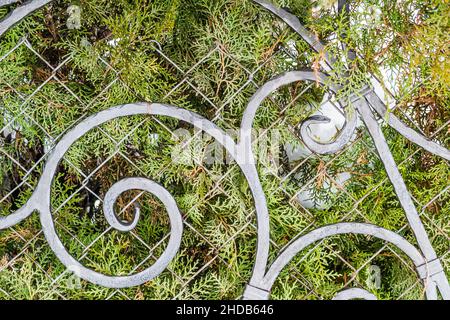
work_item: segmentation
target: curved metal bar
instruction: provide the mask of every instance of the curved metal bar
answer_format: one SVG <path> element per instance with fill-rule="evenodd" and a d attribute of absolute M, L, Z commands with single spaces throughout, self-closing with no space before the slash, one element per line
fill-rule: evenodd
<path fill-rule="evenodd" d="M 138 222 L 140 214 L 138 209 L 132 222 L 127 224 L 120 220 L 114 211 L 114 203 L 121 193 L 134 189 L 144 190 L 157 196 L 166 206 L 170 218 L 171 234 L 167 248 L 155 264 L 141 272 L 128 276 L 107 276 L 87 268 L 74 259 L 65 248 L 56 232 L 51 211 L 51 188 L 59 163 L 72 144 L 93 128 L 118 117 L 146 114 L 168 116 L 191 124 L 213 137 L 223 146 L 237 163 L 246 177 L 254 199 L 258 226 L 257 250 L 252 277 L 244 293 L 245 298 L 268 298 L 270 289 L 281 271 L 297 253 L 310 244 L 331 235 L 350 233 L 371 235 L 392 243 L 408 255 L 413 261 L 421 278 L 425 283 L 427 299 L 437 299 L 437 286 L 444 299 L 450 299 L 450 287 L 441 264 L 434 251 L 381 131 L 366 101 L 382 116 L 386 116 L 388 124 L 408 139 L 430 152 L 449 160 L 450 151 L 410 129 L 392 114 L 387 114 L 387 110 L 380 98 L 371 89 L 353 102 L 345 108 L 346 124 L 334 141 L 327 144 L 320 143 L 309 137 L 307 129 L 310 124 L 328 122 L 328 118 L 321 116 L 310 117 L 300 126 L 300 135 L 308 148 L 317 153 L 324 154 L 335 153 L 348 143 L 356 128 L 356 110 L 360 113 L 372 137 L 412 229 L 425 257 L 411 244 L 393 232 L 373 225 L 357 223 L 341 223 L 317 229 L 301 237 L 288 245 L 266 272 L 269 250 L 269 218 L 266 200 L 257 172 L 251 147 L 251 130 L 256 113 L 264 99 L 280 87 L 301 80 L 317 82 L 324 85 L 327 78 L 326 74 L 307 71 L 292 71 L 283 74 L 269 81 L 258 90 L 250 100 L 243 116 L 239 143 L 235 144 L 232 138 L 210 121 L 190 111 L 163 104 L 138 103 L 119 106 L 97 113 L 78 124 L 63 137 L 51 152 L 35 191 L 23 207 L 6 217 L 0 217 L 0 230 L 15 225 L 27 217 L 34 211 L 39 211 L 43 231 L 50 246 L 58 258 L 67 268 L 88 281 L 107 287 L 122 288 L 141 284 L 155 277 L 163 271 L 174 257 L 180 246 L 183 228 L 182 218 L 175 201 L 168 191 L 156 183 L 146 178 L 126 178 L 113 185 L 106 194 L 104 204 L 104 214 L 111 227 L 123 232 L 132 230 Z M 336 59 L 327 53 L 323 44 L 301 24 L 298 18 L 284 10 L 276 7 L 266 0 L 252 0 L 281 18 L 315 50 L 324 54 L 323 68 L 328 71 L 332 69 Z M 52 0 L 34 0 L 14 9 L 5 19 L 0 21 L 0 36 L 23 18 Z M 338 293 L 335 298 L 373 297 L 366 291 L 354 288 Z M 0 7 L 19 1 L 13 0 L 0 0 Z M 332 91 L 337 92 L 341 87 L 327 83 Z M 345 1 L 339 1 L 341 7 Z"/>
<path fill-rule="evenodd" d="M 8 220 L 0 221 L 0 228 L 4 228 L 21 219 L 34 210 L 39 211 L 43 231 L 50 246 L 60 261 L 69 269 L 80 277 L 93 283 L 108 287 L 120 288 L 138 285 L 148 281 L 161 272 L 177 251 L 181 234 L 181 229 L 178 216 L 174 214 L 175 210 L 174 204 L 168 206 L 169 216 L 172 212 L 171 224 L 174 240 L 170 240 L 168 248 L 153 266 L 139 273 L 123 277 L 108 276 L 86 268 L 77 261 L 68 253 L 57 234 L 52 217 L 51 208 L 50 189 L 59 163 L 72 144 L 93 128 L 111 120 L 120 117 L 145 114 L 167 116 L 189 123 L 205 132 L 217 140 L 237 162 L 247 179 L 255 201 L 258 227 L 258 237 L 256 261 L 254 271 L 255 279 L 262 279 L 267 261 L 269 246 L 269 220 L 264 193 L 258 179 L 255 166 L 242 162 L 246 159 L 238 154 L 236 145 L 230 136 L 210 121 L 192 112 L 169 105 L 138 103 L 118 106 L 98 113 L 84 120 L 68 132 L 53 149 L 50 154 L 39 182 L 33 194 L 22 211 L 18 211 L 12 214 Z M 112 203 L 117 197 L 120 192 L 133 188 L 146 190 L 169 202 L 168 195 L 149 180 L 134 178 L 120 181 L 107 194 L 105 206 L 107 218 L 113 227 L 121 229 L 112 215 Z M 123 231 L 129 231 L 126 227 Z"/>
<path fill-rule="evenodd" d="M 322 143 L 317 141 L 310 137 L 308 129 L 311 124 L 318 124 L 329 123 L 330 119 L 327 117 L 318 115 L 310 117 L 303 122 L 300 127 L 300 135 L 306 147 L 315 153 L 320 154 L 333 154 L 343 149 L 346 144 L 350 141 L 355 132 L 357 124 L 357 114 L 353 106 L 350 110 L 346 110 L 345 115 L 346 119 L 345 126 L 340 130 L 337 138 L 333 141 L 329 143 Z M 358 100 L 356 103 L 360 103 Z"/>
<path fill-rule="evenodd" d="M 10 14 L 0 21 L 0 37 L 9 29 L 14 25 L 19 22 L 28 15 L 32 13 L 52 1 L 53 0 L 33 0 L 20 6 L 14 9 Z M 11 4 L 18 1 L 7 1 L 0 2 L 0 6 Z"/>
<path fill-rule="evenodd" d="M 103 201 L 103 212 L 108 223 L 115 229 L 122 232 L 132 231 L 136 226 L 140 217 L 140 210 L 136 210 L 133 220 L 129 223 L 126 223 L 120 220 L 114 209 L 114 205 L 120 195 L 125 192 L 131 190 L 145 190 L 160 199 L 167 209 L 169 213 L 174 212 L 180 216 L 181 216 L 176 205 L 175 201 L 168 191 L 158 184 L 146 178 L 126 178 L 114 184 L 107 192 Z M 182 222 L 180 228 L 182 231 Z"/>
<path fill-rule="evenodd" d="M 428 263 L 432 262 L 437 265 L 437 273 L 444 273 L 443 269 L 434 249 L 432 246 L 422 222 L 400 173 L 397 167 L 388 145 L 377 121 L 369 108 L 360 105 L 357 110 L 361 116 L 371 136 L 387 174 L 393 186 L 401 205 L 405 212 L 408 222 Z M 441 281 L 439 277 L 437 284 L 443 296 L 450 297 L 450 288 L 448 280 Z"/>
<path fill-rule="evenodd" d="M 256 113 L 262 102 L 274 92 L 284 86 L 300 81 L 308 81 L 317 82 L 322 85 L 328 85 L 333 92 L 337 92 L 340 87 L 336 85 L 327 82 L 327 75 L 320 72 L 314 72 L 310 70 L 301 70 L 299 71 L 291 71 L 285 72 L 273 78 L 260 87 L 251 98 L 245 110 L 242 118 L 241 127 L 242 132 L 241 137 L 248 136 L 252 128 Z"/>
<path fill-rule="evenodd" d="M 450 299 L 450 287 L 444 273 L 440 262 L 437 258 L 434 250 L 431 245 L 422 223 L 414 206 L 401 176 L 392 157 L 379 127 L 372 115 L 368 104 L 365 99 L 361 99 L 357 105 L 357 109 L 360 114 L 364 111 L 367 127 L 367 120 L 372 124 L 370 130 L 371 135 L 375 134 L 374 141 L 378 145 L 377 149 L 381 148 L 383 150 L 380 155 L 395 189 L 400 201 L 418 241 L 420 247 L 427 259 L 427 265 L 430 264 L 436 265 L 436 274 L 432 277 L 437 284 L 444 299 Z M 426 150 L 447 160 L 450 158 L 450 151 L 436 143 L 427 139 L 408 127 L 393 115 L 387 117 L 389 125 L 409 140 L 417 144 Z M 318 41 L 312 41 L 312 34 L 304 28 L 296 17 L 264 0 L 253 0 L 277 16 L 285 22 L 318 52 L 324 51 L 324 45 Z M 362 96 L 367 96 L 370 104 L 382 116 L 386 116 L 387 109 L 376 94 L 371 90 L 367 90 Z M 325 53 L 325 64 L 321 64 L 327 71 L 331 69 L 336 60 Z M 432 295 L 433 290 L 429 288 L 428 293 Z"/>
<path fill-rule="evenodd" d="M 239 146 L 242 152 L 248 159 L 252 159 L 251 140 L 251 131 L 256 113 L 263 101 L 275 91 L 284 86 L 299 81 L 312 81 L 320 83 L 322 85 L 328 85 L 333 92 L 339 91 L 339 86 L 327 83 L 327 75 L 319 72 L 307 71 L 291 71 L 283 73 L 267 82 L 257 90 L 257 91 L 252 97 L 243 115 L 241 126 L 241 134 Z M 300 127 L 300 136 L 308 148 L 312 151 L 319 154 L 327 154 L 336 152 L 340 150 L 349 142 L 355 131 L 357 122 L 357 116 L 352 102 L 351 104 L 344 109 L 346 121 L 344 127 L 340 130 L 338 135 L 335 140 L 329 143 L 319 143 L 309 136 L 308 127 L 310 124 L 328 122 L 328 118 L 320 116 L 313 116 L 305 120 Z M 360 103 L 358 99 L 355 103 Z"/>
<path fill-rule="evenodd" d="M 6 216 L 0 216 L 0 230 L 9 228 L 19 223 L 31 215 L 35 209 L 32 203 L 36 200 L 32 197 L 26 202 L 26 204 L 16 211 Z"/>
<path fill-rule="evenodd" d="M 449 150 L 433 141 L 428 139 L 414 130 L 407 126 L 401 121 L 392 113 L 388 111 L 385 105 L 375 93 L 372 91 L 365 95 L 366 99 L 376 112 L 388 123 L 390 127 L 394 129 L 404 137 L 410 141 L 421 147 L 431 153 L 435 155 L 439 156 L 448 161 L 450 161 L 450 150 Z"/>
<path fill-rule="evenodd" d="M 301 251 L 310 245 L 318 241 L 334 235 L 351 234 L 358 234 L 369 235 L 390 242 L 406 254 L 412 261 L 417 268 L 425 264 L 426 261 L 420 252 L 415 247 L 402 237 L 394 232 L 375 225 L 362 223 L 339 223 L 318 228 L 299 238 L 287 246 L 271 265 L 264 279 L 261 283 L 252 283 L 253 286 L 257 286 L 262 289 L 270 291 L 277 277 L 287 264 Z M 435 285 L 433 281 L 428 281 L 427 285 L 431 286 Z"/>
<path fill-rule="evenodd" d="M 335 63 L 336 59 L 328 54 L 325 49 L 324 44 L 311 32 L 303 26 L 298 18 L 294 15 L 276 6 L 270 2 L 265 0 L 251 0 L 258 4 L 267 10 L 271 12 L 282 20 L 289 26 L 307 42 L 316 52 L 323 53 L 324 57 L 325 63 L 321 63 L 322 67 L 327 71 L 331 70 L 334 63 Z"/>
<path fill-rule="evenodd" d="M 174 200 L 166 190 L 148 179 L 138 178 L 126 179 L 116 183 L 108 193 L 105 204 L 107 217 L 112 206 L 111 201 L 115 200 L 120 193 L 131 188 L 142 189 L 150 192 L 160 198 L 167 207 L 171 223 L 171 234 L 168 246 L 155 264 L 145 270 L 133 275 L 120 277 L 104 275 L 87 268 L 82 265 L 68 253 L 58 236 L 53 221 L 50 202 L 50 189 L 59 163 L 72 144 L 93 128 L 113 119 L 126 116 L 147 114 L 168 116 L 190 123 L 214 137 L 229 151 L 231 155 L 235 155 L 234 142 L 222 131 L 209 121 L 189 111 L 166 105 L 141 103 L 117 106 L 89 117 L 69 131 L 54 148 L 49 157 L 40 180 L 33 197 L 39 199 L 36 208 L 40 213 L 42 228 L 50 246 L 60 261 L 70 270 L 80 277 L 93 283 L 108 287 L 120 288 L 133 286 L 141 284 L 151 279 L 163 271 L 178 250 L 181 239 L 182 227 L 182 219 Z M 112 219 L 108 219 L 114 227 L 118 227 Z"/>
<path fill-rule="evenodd" d="M 389 113 L 387 109 L 379 97 L 374 93 L 372 94 L 368 94 L 369 101 L 380 116 L 387 118 L 388 124 L 407 139 L 428 151 L 449 161 L 450 161 L 450 150 L 446 149 L 435 142 L 428 139 L 407 126 L 391 113 Z M 275 15 L 282 20 L 288 25 L 300 36 L 317 52 L 323 52 L 325 63 L 321 63 L 322 67 L 327 71 L 331 70 L 336 62 L 336 59 L 328 54 L 325 50 L 325 46 L 320 40 L 315 38 L 313 34 L 302 25 L 297 17 L 265 0 L 251 0 L 260 5 Z M 373 82 L 377 83 L 379 81 L 372 76 Z M 345 3 L 340 6 L 344 7 Z"/>
<path fill-rule="evenodd" d="M 370 300 L 377 300 L 376 296 L 373 294 L 363 289 L 357 288 L 351 288 L 338 292 L 332 300 L 351 300 L 355 299 Z"/>
<path fill-rule="evenodd" d="M 255 161 L 252 149 L 252 129 L 255 116 L 258 109 L 263 101 L 272 93 L 281 87 L 291 83 L 304 80 L 318 82 L 324 85 L 328 76 L 322 73 L 315 73 L 311 71 L 293 71 L 286 72 L 272 79 L 263 85 L 251 98 L 244 112 L 241 124 L 239 142 L 237 146 L 238 151 L 237 155 L 242 166 L 241 167 L 250 185 L 255 199 L 259 199 L 255 202 L 255 206 L 260 215 L 268 217 L 268 211 L 265 197 L 259 180 L 259 176 L 255 166 Z M 250 282 L 254 281 L 258 282 L 265 274 L 269 250 L 270 246 L 269 241 L 269 228 L 268 221 L 258 222 L 258 251 L 257 262 Z M 341 132 L 333 143 L 337 145 L 342 146 L 347 143 L 347 131 L 343 129 L 344 134 Z M 331 85 L 332 90 L 337 91 L 339 87 Z M 353 122 L 353 117 L 348 119 Z M 349 129 L 354 125 L 350 124 Z M 350 109 L 347 114 L 351 112 L 351 106 Z"/>

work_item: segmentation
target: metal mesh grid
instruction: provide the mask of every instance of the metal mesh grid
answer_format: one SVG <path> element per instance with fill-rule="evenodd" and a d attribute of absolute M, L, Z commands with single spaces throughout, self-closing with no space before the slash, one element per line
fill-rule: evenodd
<path fill-rule="evenodd" d="M 78 104 L 76 115 L 69 123 L 77 123 L 93 112 L 104 108 L 101 104 L 104 95 L 111 90 L 129 90 L 129 96 L 139 101 L 145 98 L 133 92 L 121 78 L 121 70 L 115 70 L 105 58 L 99 57 L 98 63 L 104 66 L 108 81 L 98 93 L 87 101 L 76 93 L 59 74 L 62 69 L 71 68 L 71 57 L 55 66 L 48 62 L 25 37 L 4 56 L 0 58 L 0 64 L 12 63 L 16 51 L 26 48 L 26 54 L 35 55 L 44 67 L 42 82 L 25 92 L 5 78 L 1 78 L 2 111 L 0 159 L 14 174 L 1 194 L 2 215 L 13 211 L 18 196 L 25 197 L 32 191 L 49 151 L 68 129 L 53 132 L 44 115 L 36 115 L 33 109 L 36 103 L 55 104 L 55 97 L 47 96 L 46 85 L 57 85 L 65 97 L 73 104 Z M 137 117 L 123 126 L 130 131 L 121 131 L 121 121 L 98 127 L 93 135 L 110 141 L 112 148 L 103 156 L 94 155 L 86 167 L 71 162 L 66 155 L 63 161 L 67 176 L 60 179 L 75 179 L 77 187 L 53 207 L 54 220 L 59 233 L 69 240 L 65 244 L 81 263 L 102 270 L 101 257 L 89 255 L 90 249 L 104 246 L 118 237 L 129 247 L 138 246 L 132 264 L 118 271 L 132 273 L 154 262 L 167 240 L 169 233 L 150 244 L 134 231 L 124 239 L 111 231 L 111 226 L 99 231 L 101 209 L 97 210 L 108 186 L 98 182 L 102 172 L 127 168 L 117 173 L 116 178 L 132 173 L 145 176 L 149 173 L 142 169 L 142 156 L 139 149 L 134 146 L 133 133 L 146 126 L 167 137 L 176 137 L 176 125 L 158 117 Z M 272 239 L 272 255 L 282 249 L 293 232 L 303 234 L 320 226 L 325 219 L 316 219 L 318 212 L 329 216 L 329 222 L 358 221 L 377 222 L 367 216 L 365 201 L 373 202 L 378 191 L 391 183 L 385 176 L 376 187 L 357 194 L 348 190 L 359 175 L 370 175 L 376 170 L 381 170 L 376 153 L 364 128 L 360 127 L 358 134 L 342 152 L 331 156 L 304 155 L 286 165 L 285 159 L 278 163 L 272 161 L 270 153 L 259 160 L 258 165 L 262 175 L 272 177 L 277 189 L 282 191 L 287 202 L 303 222 L 301 230 L 289 230 L 284 238 Z M 224 110 L 234 103 L 234 99 L 247 98 L 279 69 L 289 67 L 290 49 L 274 42 L 274 51 L 262 62 L 250 70 L 219 44 L 210 51 L 188 70 L 184 70 L 155 42 L 154 53 L 168 68 L 178 74 L 177 80 L 161 102 L 177 101 L 179 92 L 189 92 L 200 99 L 205 106 L 205 110 L 195 110 L 225 129 L 237 128 L 222 116 Z M 230 288 L 227 297 L 239 298 L 252 267 L 237 272 L 233 264 L 219 252 L 238 237 L 254 243 L 256 228 L 253 208 L 247 198 L 242 203 L 245 218 L 232 228 L 233 232 L 224 239 L 209 239 L 191 218 L 190 211 L 213 201 L 217 194 L 228 196 L 227 187 L 236 183 L 237 166 L 233 163 L 224 165 L 220 176 L 215 176 L 217 171 L 194 157 L 196 171 L 214 176 L 215 184 L 189 209 L 183 211 L 185 231 L 203 247 L 202 261 L 198 260 L 196 266 L 185 272 L 172 265 L 158 278 L 162 297 L 178 299 L 202 299 L 202 282 L 208 269 L 230 273 L 240 281 L 241 288 Z M 2 237 L 8 247 L 7 253 L 0 259 L 0 272 L 20 272 L 29 267 L 33 271 L 28 279 L 23 279 L 34 295 L 43 298 L 69 299 L 74 297 L 74 290 L 69 288 L 71 283 L 79 281 L 48 253 L 43 232 L 34 226 L 38 218 L 32 216 L 31 221 L 9 228 Z M 333 242 L 325 239 L 300 255 L 282 275 L 274 291 L 275 296 L 283 297 L 292 286 L 303 289 L 300 298 L 322 299 L 328 297 L 316 290 L 318 284 L 305 277 L 302 265 L 319 247 L 335 259 L 341 267 L 340 289 L 354 286 L 365 287 L 363 271 L 381 257 L 394 257 L 415 277 L 413 265 L 388 244 L 380 242 L 376 249 L 370 248 L 364 263 L 353 266 L 352 257 L 335 248 Z M 211 91 L 201 88 L 204 80 L 194 71 L 208 67 L 209 59 L 215 55 L 231 61 L 242 73 L 242 84 L 231 92 L 226 102 L 219 102 Z M 300 84 L 290 98 L 275 96 L 268 103 L 276 106 L 282 116 L 258 132 L 255 143 L 266 138 L 273 128 L 283 127 L 295 137 L 300 121 L 320 107 L 311 103 L 301 106 L 308 111 L 293 122 L 288 110 L 297 104 L 297 100 L 314 88 L 315 84 Z M 449 185 L 425 203 L 414 199 L 427 229 L 436 238 L 444 239 L 447 243 L 437 250 L 448 271 L 449 265 L 448 245 L 450 238 L 447 224 L 436 218 L 429 209 L 436 205 L 439 211 L 441 199 L 448 196 Z M 58 213 L 75 201 L 85 204 L 80 209 L 87 212 L 93 226 L 90 240 L 87 244 L 78 238 L 75 222 L 66 216 L 60 217 Z M 107 299 L 134 299 L 143 297 L 141 289 L 106 289 L 98 287 L 99 295 Z M 350 180 L 340 180 L 333 164 L 344 162 L 349 154 L 355 156 L 362 169 L 353 166 Z M 140 192 L 128 196 L 121 207 L 121 212 L 126 214 L 135 202 L 156 202 L 150 197 Z M 42 140 L 34 141 L 34 156 L 24 152 L 33 143 L 20 136 L 25 126 L 32 128 Z M 419 278 L 411 283 L 405 282 L 404 290 L 392 298 L 400 299 L 408 297 L 410 292 L 422 290 Z M 310 190 L 319 191 L 319 197 L 311 207 L 299 200 L 299 195 L 307 195 Z M 411 147 L 402 159 L 397 159 L 400 169 L 416 154 L 423 151 L 416 147 Z M 2 286 L 0 292 L 6 298 L 21 298 L 7 286 Z M 408 236 L 408 225 L 404 219 L 395 232 Z M 184 243 L 181 251 L 198 250 L 196 244 Z M 329 103 L 339 113 L 343 113 L 331 97 L 321 104 Z M 448 122 L 430 134 L 430 138 L 448 128 Z M 156 180 L 165 172 L 165 166 L 151 176 Z M 167 218 L 156 221 L 167 231 Z M 183 146 L 192 146 L 198 131 Z M 96 286 L 82 281 L 84 290 Z M 401 210 L 399 203 L 394 200 L 391 205 Z M 23 260 L 32 260 L 33 266 L 24 264 Z M 336 289 L 331 287 L 330 295 L 336 294 Z M 316 209 L 321 203 L 325 203 L 324 208 Z M 228 227 L 226 223 L 214 227 Z M 76 143 L 93 143 L 81 140 Z"/>

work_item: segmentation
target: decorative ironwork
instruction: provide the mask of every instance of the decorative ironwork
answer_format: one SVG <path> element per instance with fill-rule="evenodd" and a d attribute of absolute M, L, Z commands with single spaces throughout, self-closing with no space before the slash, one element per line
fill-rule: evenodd
<path fill-rule="evenodd" d="M 0 217 L 0 230 L 16 225 L 35 211 L 39 212 L 43 231 L 48 243 L 60 261 L 70 270 L 85 280 L 107 287 L 120 288 L 139 285 L 159 275 L 175 256 L 180 246 L 183 230 L 182 218 L 175 201 L 168 191 L 158 184 L 146 178 L 126 178 L 111 186 L 104 199 L 104 216 L 112 228 L 124 232 L 131 231 L 136 225 L 141 215 L 137 206 L 132 223 L 124 224 L 114 213 L 114 204 L 120 195 L 129 190 L 142 190 L 153 194 L 163 202 L 169 215 L 171 230 L 168 246 L 156 262 L 144 271 L 128 276 L 108 276 L 87 268 L 71 256 L 57 235 L 52 215 L 50 188 L 60 162 L 65 154 L 73 144 L 89 131 L 113 119 L 135 115 L 157 115 L 169 117 L 188 123 L 210 135 L 225 148 L 241 169 L 247 180 L 254 199 L 257 219 L 257 251 L 252 275 L 243 295 L 244 299 L 268 299 L 273 284 L 284 267 L 304 248 L 322 239 L 336 235 L 349 234 L 369 235 L 393 244 L 411 259 L 424 286 L 428 299 L 437 299 L 439 292 L 443 299 L 450 300 L 450 287 L 441 263 L 432 245 L 374 114 L 378 114 L 394 129 L 410 141 L 430 152 L 450 161 L 450 151 L 409 128 L 387 109 L 376 90 L 379 85 L 377 79 L 372 78 L 372 86 L 365 88 L 349 99 L 350 105 L 343 106 L 346 122 L 334 141 L 326 144 L 320 143 L 309 136 L 307 129 L 310 124 L 329 122 L 329 118 L 322 116 L 312 116 L 302 123 L 299 134 L 307 147 L 316 154 L 336 153 L 349 143 L 356 129 L 357 116 L 360 116 L 369 132 L 418 243 L 418 248 L 396 233 L 375 225 L 360 223 L 339 223 L 318 228 L 298 238 L 285 247 L 272 264 L 268 265 L 270 226 L 265 194 L 260 182 L 251 148 L 252 142 L 251 130 L 256 113 L 262 102 L 281 87 L 300 81 L 316 82 L 328 87 L 332 92 L 337 92 L 341 87 L 329 83 L 327 75 L 316 71 L 290 71 L 282 74 L 265 83 L 251 98 L 242 118 L 238 143 L 212 122 L 193 112 L 166 104 L 152 103 L 139 103 L 116 106 L 91 116 L 80 123 L 63 136 L 50 153 L 39 181 L 32 195 L 23 207 L 5 217 Z M 307 30 L 294 15 L 264 0 L 252 0 L 285 22 L 317 52 L 324 52 L 324 45 Z M 35 0 L 17 8 L 0 23 L 0 35 L 28 14 L 51 1 Z M 376 299 L 374 295 L 362 289 L 353 288 L 341 291 L 335 296 L 335 300 L 356 299 Z M 326 72 L 332 70 L 336 59 L 325 52 L 322 66 Z M 18 2 L 13 0 L 0 1 L 0 6 Z M 340 0 L 340 8 L 344 6 Z"/>
<path fill-rule="evenodd" d="M 0 36 L 7 31 L 7 30 L 30 14 L 42 7 L 51 2 L 53 0 L 33 0 L 19 6 L 15 9 L 6 17 L 0 21 Z M 19 0 L 0 0 L 0 7 L 1 7 L 19 2 Z"/>

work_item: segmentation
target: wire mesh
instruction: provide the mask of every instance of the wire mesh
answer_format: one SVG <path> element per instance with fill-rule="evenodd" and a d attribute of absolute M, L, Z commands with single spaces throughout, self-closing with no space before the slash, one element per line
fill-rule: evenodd
<path fill-rule="evenodd" d="M 246 182 L 235 163 L 210 153 L 212 140 L 187 124 L 158 116 L 134 116 L 111 121 L 97 128 L 75 143 L 64 157 L 52 185 L 52 214 L 58 234 L 69 252 L 85 266 L 110 275 L 128 275 L 142 270 L 154 263 L 167 245 L 170 227 L 162 205 L 155 197 L 140 191 L 129 192 L 121 196 L 116 206 L 124 220 L 131 220 L 137 205 L 143 217 L 136 229 L 127 234 L 119 233 L 108 226 L 102 214 L 103 197 L 113 183 L 127 176 L 147 176 L 165 186 L 174 196 L 182 210 L 184 229 L 183 241 L 177 256 L 160 276 L 138 287 L 122 289 L 109 289 L 78 279 L 56 259 L 46 242 L 36 214 L 19 224 L 0 233 L 0 298 L 5 299 L 37 298 L 50 299 L 98 298 L 111 299 L 133 299 L 154 298 L 183 299 L 240 298 L 251 274 L 257 231 L 253 201 Z M 51 63 L 25 36 L 0 57 L 0 89 L 2 118 L 0 122 L 1 214 L 5 216 L 19 208 L 33 191 L 49 153 L 61 137 L 73 126 L 94 113 L 112 106 L 111 100 L 121 103 L 140 101 L 164 102 L 195 111 L 229 132 L 237 131 L 245 103 L 257 89 L 278 72 L 299 67 L 299 58 L 292 44 L 293 35 L 282 40 L 274 34 L 272 49 L 260 61 L 250 64 L 218 43 L 188 68 L 178 62 L 155 41 L 149 53 L 171 76 L 169 88 L 164 87 L 159 101 L 135 91 L 109 61 L 107 53 L 97 54 L 94 64 L 101 72 L 96 88 L 85 95 L 77 70 L 77 56 Z M 271 260 L 293 239 L 325 224 L 350 221 L 370 222 L 390 229 L 416 243 L 364 125 L 360 125 L 354 138 L 341 152 L 327 156 L 313 155 L 298 138 L 298 126 L 310 115 L 324 110 L 335 115 L 335 122 L 343 126 L 343 112 L 333 95 L 311 83 L 298 83 L 271 96 L 257 117 L 254 142 L 258 166 L 271 217 Z M 297 256 L 281 274 L 272 292 L 272 298 L 328 299 L 344 288 L 369 287 L 382 298 L 403 299 L 424 297 L 423 287 L 411 262 L 398 250 L 387 243 L 364 236 L 342 236 L 320 241 Z M 438 193 L 415 199 L 414 177 L 406 177 L 415 204 L 448 275 L 450 265 L 448 211 L 448 182 Z M 411 145 L 388 128 L 383 128 L 393 148 L 406 145 L 396 160 L 405 174 L 414 158 L 430 157 L 418 147 Z M 32 76 L 20 68 L 18 60 L 24 54 L 35 63 Z M 428 132 L 411 120 L 415 128 L 431 138 L 448 129 L 448 122 Z M 209 79 L 210 70 L 223 68 L 221 79 Z M 406 120 L 413 116 L 406 110 L 395 109 Z M 430 170 L 444 163 L 431 159 Z M 307 56 L 304 63 L 307 68 L 312 59 Z M 161 157 L 154 159 L 148 157 L 159 153 Z"/>

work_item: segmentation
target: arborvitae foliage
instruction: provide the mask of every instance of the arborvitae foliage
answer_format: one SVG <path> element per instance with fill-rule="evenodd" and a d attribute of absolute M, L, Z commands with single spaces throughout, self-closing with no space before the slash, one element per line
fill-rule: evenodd
<path fill-rule="evenodd" d="M 91 0 L 87 1 L 56 1 L 27 18 L 5 34 L 0 41 L 0 58 L 10 51 L 24 36 L 35 51 L 22 44 L 0 63 L 0 129 L 7 125 L 15 137 L 0 134 L 0 214 L 7 215 L 23 205 L 30 196 L 42 170 L 46 152 L 70 127 L 87 116 L 115 105 L 141 101 L 168 103 L 200 113 L 225 130 L 238 128 L 249 97 L 266 81 L 283 71 L 306 68 L 317 70 L 324 53 L 316 53 L 282 23 L 248 0 Z M 143 286 L 116 291 L 80 281 L 81 290 L 47 245 L 36 213 L 15 227 L 0 232 L 0 298 L 33 299 L 101 299 L 106 298 L 165 299 L 169 298 L 204 299 L 239 298 L 250 277 L 255 258 L 256 224 L 252 196 L 244 176 L 235 163 L 207 164 L 203 161 L 208 143 L 194 139 L 185 145 L 198 158 L 182 163 L 173 161 L 174 147 L 183 156 L 179 141 L 171 133 L 178 129 L 186 129 L 194 136 L 193 127 L 169 118 L 136 116 L 114 120 L 91 131 L 72 146 L 62 162 L 52 187 L 52 207 L 58 233 L 68 251 L 86 266 L 109 275 L 125 275 L 142 270 L 155 262 L 167 244 L 170 225 L 163 204 L 147 193 L 138 199 L 143 217 L 132 234 L 109 231 L 96 195 L 102 198 L 113 183 L 130 176 L 145 176 L 162 184 L 174 196 L 186 222 L 181 249 L 166 271 Z M 324 41 L 330 53 L 343 57 L 352 49 L 359 54 L 353 62 L 339 61 L 330 78 L 344 84 L 341 97 L 354 92 L 368 81 L 368 71 L 382 78 L 383 69 L 395 70 L 397 107 L 394 112 L 411 126 L 449 148 L 448 126 L 438 131 L 449 119 L 448 0 L 351 0 L 349 16 L 337 13 L 333 6 L 334 1 L 281 1 L 277 4 L 287 7 Z M 254 129 L 278 129 L 281 137 L 281 148 L 276 146 L 259 158 L 258 169 L 269 207 L 272 244 L 270 258 L 272 262 L 283 246 L 296 237 L 322 225 L 343 221 L 370 222 L 395 231 L 415 243 L 406 219 L 367 132 L 361 126 L 356 140 L 338 154 L 324 157 L 313 156 L 275 165 L 272 160 L 284 145 L 302 146 L 297 134 L 298 124 L 318 108 L 326 91 L 314 85 L 298 83 L 278 92 L 258 110 Z M 345 286 L 367 287 L 381 299 L 423 298 L 423 289 L 409 260 L 396 249 L 379 241 L 364 236 L 344 236 L 330 238 L 301 252 L 281 274 L 273 289 L 272 298 L 328 299 Z M 447 189 L 450 173 L 447 162 L 424 151 L 404 139 L 391 129 L 383 127 L 383 131 L 424 222 L 429 236 L 449 275 L 450 197 Z M 81 29 L 69 29 L 66 24 L 70 4 L 81 7 Z M 295 199 L 301 189 L 310 191 L 315 202 L 325 204 L 307 209 Z M 129 219 L 132 210 L 126 204 L 140 193 L 127 192 L 116 205 Z M 368 280 L 370 264 L 381 268 L 381 287 L 372 287 Z M 334 181 L 341 172 L 351 172 L 351 177 L 342 187 Z M 339 77 L 344 69 L 349 71 L 345 80 Z M 0 16 L 5 16 L 10 9 L 2 8 Z M 335 39 L 347 44 L 344 50 Z"/>

